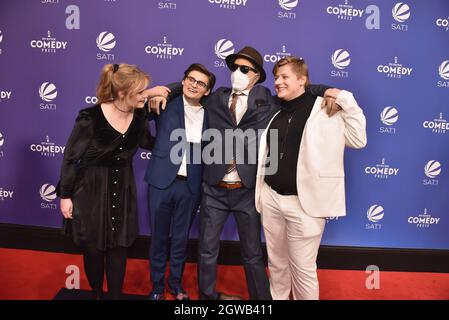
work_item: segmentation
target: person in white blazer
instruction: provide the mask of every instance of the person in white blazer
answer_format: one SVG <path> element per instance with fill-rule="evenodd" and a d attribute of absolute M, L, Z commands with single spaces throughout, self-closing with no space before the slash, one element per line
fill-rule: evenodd
<path fill-rule="evenodd" d="M 344 90 L 334 89 L 327 90 L 326 94 L 335 97 L 338 110 L 322 107 L 322 98 L 312 96 L 305 90 L 308 85 L 308 68 L 304 60 L 296 57 L 287 57 L 278 61 L 274 67 L 275 87 L 278 96 L 282 101 L 282 108 L 271 120 L 266 130 L 261 135 L 255 197 L 256 210 L 261 213 L 268 254 L 268 263 L 270 274 L 270 288 L 273 299 L 287 300 L 293 293 L 293 299 L 319 299 L 319 288 L 316 267 L 316 259 L 325 224 L 325 217 L 345 216 L 344 157 L 345 146 L 358 149 L 366 146 L 366 120 L 352 93 Z M 277 135 L 267 134 L 275 130 Z"/>

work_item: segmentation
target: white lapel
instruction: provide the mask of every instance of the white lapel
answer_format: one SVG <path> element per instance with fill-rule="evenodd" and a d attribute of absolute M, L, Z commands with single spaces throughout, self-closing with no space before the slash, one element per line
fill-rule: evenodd
<path fill-rule="evenodd" d="M 259 165 L 258 175 L 264 175 L 263 165 L 264 165 L 268 151 L 267 149 L 267 145 L 266 138 L 269 130 L 268 130 L 271 124 L 274 119 L 278 114 L 281 111 L 279 110 L 271 119 L 268 125 L 261 135 L 260 142 L 259 140 L 259 144 L 258 167 Z"/>

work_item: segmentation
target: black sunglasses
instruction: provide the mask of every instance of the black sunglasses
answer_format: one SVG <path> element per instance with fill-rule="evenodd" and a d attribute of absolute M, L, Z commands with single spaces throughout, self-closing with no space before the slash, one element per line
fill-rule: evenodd
<path fill-rule="evenodd" d="M 255 73 L 257 74 L 258 72 L 257 70 L 251 67 L 243 65 L 239 65 L 234 63 L 231 63 L 229 66 L 230 70 L 233 72 L 237 70 L 238 68 L 244 74 L 246 74 L 251 70 Z"/>

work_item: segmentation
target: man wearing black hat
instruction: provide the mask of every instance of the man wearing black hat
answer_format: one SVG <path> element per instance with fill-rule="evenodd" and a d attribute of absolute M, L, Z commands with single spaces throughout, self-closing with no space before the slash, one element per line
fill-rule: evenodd
<path fill-rule="evenodd" d="M 218 130 L 222 137 L 226 137 L 225 131 L 233 130 L 236 145 L 244 146 L 243 150 L 234 147 L 229 157 L 224 150 L 235 142 L 222 139 L 223 161 L 204 165 L 203 184 L 203 193 L 201 204 L 198 249 L 198 275 L 200 299 L 208 299 L 231 300 L 240 298 L 216 292 L 217 260 L 220 244 L 220 236 L 229 215 L 232 211 L 236 220 L 249 296 L 251 300 L 271 300 L 269 283 L 263 259 L 263 253 L 261 245 L 261 227 L 260 216 L 255 207 L 255 187 L 257 168 L 256 161 L 248 161 L 251 157 L 257 160 L 257 154 L 249 154 L 257 145 L 257 139 L 244 140 L 253 133 L 265 128 L 272 117 L 279 109 L 269 89 L 263 86 L 255 85 L 266 80 L 262 57 L 256 49 L 247 46 L 235 54 L 227 56 L 226 61 L 228 68 L 232 71 L 231 76 L 232 88 L 220 87 L 203 102 L 208 111 L 209 128 Z M 322 86 L 311 86 L 312 90 L 322 95 L 328 87 Z M 152 111 L 159 112 L 159 100 L 151 102 Z M 242 156 L 239 152 L 243 152 L 246 158 L 241 162 Z"/>
<path fill-rule="evenodd" d="M 220 164 L 216 163 L 205 166 L 203 181 L 203 195 L 201 204 L 199 238 L 198 274 L 200 295 L 200 299 L 229 299 L 236 298 L 215 291 L 217 262 L 221 234 L 230 212 L 233 212 L 236 222 L 240 241 L 241 251 L 250 299 L 255 300 L 266 300 L 271 299 L 269 283 L 263 259 L 263 253 L 261 245 L 261 230 L 260 215 L 255 208 L 255 195 L 254 191 L 257 168 L 255 164 L 237 162 L 236 148 L 231 159 L 226 159 Z M 235 138 L 241 141 L 246 130 L 253 130 L 262 129 L 270 117 L 278 109 L 272 104 L 273 100 L 270 90 L 264 87 L 255 85 L 264 81 L 266 76 L 263 66 L 262 56 L 254 48 L 245 47 L 236 54 L 229 55 L 226 59 L 226 63 L 232 72 L 231 77 L 232 88 L 219 88 L 207 101 L 207 107 L 210 111 L 209 118 L 210 128 L 218 129 L 224 138 L 226 129 L 241 129 L 243 134 Z M 243 144 L 247 155 L 250 143 Z M 228 142 L 223 139 L 223 150 Z"/>

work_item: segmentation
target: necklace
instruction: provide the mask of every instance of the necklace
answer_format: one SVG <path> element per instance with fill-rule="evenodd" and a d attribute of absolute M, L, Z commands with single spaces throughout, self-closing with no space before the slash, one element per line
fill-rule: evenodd
<path fill-rule="evenodd" d="M 115 103 L 115 101 L 112 102 L 112 103 L 115 108 L 119 111 L 123 113 L 131 113 L 132 111 L 132 109 L 130 110 L 125 111 L 125 110 L 120 109 Z"/>
<path fill-rule="evenodd" d="M 281 161 L 283 159 L 285 152 L 287 136 L 288 134 L 290 125 L 293 117 L 294 117 L 296 110 L 290 114 L 290 115 L 287 121 L 288 121 L 288 123 L 284 132 L 284 135 L 281 148 L 280 157 Z"/>

